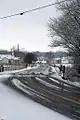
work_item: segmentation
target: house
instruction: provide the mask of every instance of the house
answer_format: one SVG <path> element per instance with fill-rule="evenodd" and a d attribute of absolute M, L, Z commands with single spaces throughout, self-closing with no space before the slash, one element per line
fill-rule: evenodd
<path fill-rule="evenodd" d="M 7 65 L 12 64 L 19 64 L 20 59 L 18 58 L 20 57 L 16 57 L 11 55 L 5 55 L 1 54 L 0 57 L 0 64 L 9 64 Z"/>
<path fill-rule="evenodd" d="M 55 58 L 54 59 L 54 64 L 61 64 L 62 61 L 61 58 L 57 57 Z"/>

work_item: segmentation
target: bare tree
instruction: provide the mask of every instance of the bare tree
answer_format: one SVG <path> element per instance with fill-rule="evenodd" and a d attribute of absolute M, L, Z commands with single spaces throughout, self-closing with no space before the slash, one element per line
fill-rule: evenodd
<path fill-rule="evenodd" d="M 52 41 L 51 45 L 52 47 L 55 46 L 53 47 L 58 46 L 62 46 L 68 48 L 69 51 L 74 58 L 75 60 L 75 65 L 76 63 L 79 67 L 80 63 L 80 1 L 78 0 L 72 0 L 74 1 L 69 1 L 63 4 L 59 4 L 58 8 L 61 12 L 62 13 L 60 17 L 56 18 L 50 18 L 50 20 L 48 24 L 49 26 L 50 36 L 52 37 Z M 57 36 L 59 37 L 56 37 Z"/>

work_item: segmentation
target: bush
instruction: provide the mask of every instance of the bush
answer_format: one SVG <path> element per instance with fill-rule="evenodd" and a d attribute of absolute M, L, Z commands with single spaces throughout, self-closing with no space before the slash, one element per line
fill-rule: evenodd
<path fill-rule="evenodd" d="M 80 77 L 76 69 L 74 68 L 66 67 L 65 78 L 66 79 L 72 81 L 72 82 L 77 81 L 79 82 Z"/>

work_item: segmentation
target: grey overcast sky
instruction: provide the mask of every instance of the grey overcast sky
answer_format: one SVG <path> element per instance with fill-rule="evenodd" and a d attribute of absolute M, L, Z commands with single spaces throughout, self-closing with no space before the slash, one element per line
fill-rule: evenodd
<path fill-rule="evenodd" d="M 0 20 L 0 49 L 6 49 L 10 50 L 10 48 L 14 45 L 16 46 L 19 42 L 20 48 L 24 48 L 28 51 L 48 51 L 49 49 L 48 44 L 49 46 L 50 38 L 48 38 L 48 32 L 47 23 L 49 19 L 49 17 L 54 17 L 58 16 L 58 11 L 57 13 L 56 8 L 57 7 L 54 6 L 44 9 L 29 13 L 25 14 L 22 16 L 18 16 L 6 19 L 4 19 Z M 0 17 L 3 16 L 5 16 L 19 12 L 20 12 L 37 7 L 47 4 L 56 2 L 56 0 L 0 0 Z"/>

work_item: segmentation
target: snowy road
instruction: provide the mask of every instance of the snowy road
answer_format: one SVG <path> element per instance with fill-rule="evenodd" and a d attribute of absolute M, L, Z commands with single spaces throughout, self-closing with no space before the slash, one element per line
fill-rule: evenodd
<path fill-rule="evenodd" d="M 45 76 L 49 73 L 48 69 L 49 70 L 48 66 L 43 66 L 43 64 L 39 69 L 39 67 L 34 69 L 30 69 L 27 71 L 23 71 L 21 69 L 18 73 L 18 70 L 14 76 L 15 77 L 19 77 L 21 76 L 20 80 L 15 78 L 14 80 L 13 77 L 10 79 L 7 78 L 11 76 L 10 75 L 8 72 L 8 75 L 6 74 L 0 76 L 0 118 L 2 118 L 5 120 L 28 120 L 26 119 L 33 120 L 59 120 L 70 120 L 69 118 L 62 115 L 47 108 L 33 101 L 23 94 L 25 92 L 27 92 L 32 95 L 29 96 L 36 96 L 32 98 L 36 99 L 35 98 L 39 100 L 38 102 L 40 103 L 47 104 L 52 108 L 57 107 L 57 110 L 59 106 L 61 110 L 62 109 L 62 104 L 64 106 L 68 109 L 68 105 L 65 105 L 68 104 L 72 106 L 72 105 L 74 101 L 74 99 L 73 101 L 74 96 L 69 96 L 67 97 L 70 97 L 69 100 L 72 99 L 71 104 L 68 100 L 66 95 L 69 95 L 67 94 L 63 94 L 65 93 L 59 90 L 60 85 L 58 85 L 59 83 L 60 82 L 55 79 L 52 78 L 50 79 Z M 42 73 L 45 75 L 36 76 L 34 74 L 32 78 L 31 76 L 33 72 L 36 74 Z M 9 87 L 8 85 L 3 84 L 3 81 L 7 80 L 10 86 L 12 86 L 13 87 Z M 15 86 L 23 91 L 25 91 L 20 93 L 18 90 L 19 89 L 13 89 L 11 88 L 15 88 Z M 53 72 L 56 76 L 54 69 Z M 66 113 L 69 112 L 69 111 L 66 111 Z M 63 113 L 66 109 L 63 109 L 64 110 Z M 73 110 L 70 108 L 69 108 L 69 109 Z M 40 77 L 43 76 L 45 77 Z M 65 104 L 62 103 L 67 103 Z M 28 76 L 27 74 L 28 72 Z M 70 94 L 72 95 L 72 93 Z M 46 104 L 45 106 L 47 106 Z M 12 73 L 11 74 L 12 76 Z M 55 105 L 57 106 L 54 106 Z"/>
<path fill-rule="evenodd" d="M 4 85 L 5 84 L 0 83 L 0 119 L 3 118 L 5 120 L 59 120 L 57 119 L 62 120 L 70 120 L 70 119 L 64 116 L 59 114 L 59 113 L 53 111 L 31 100 L 19 93 L 11 89 Z"/>

